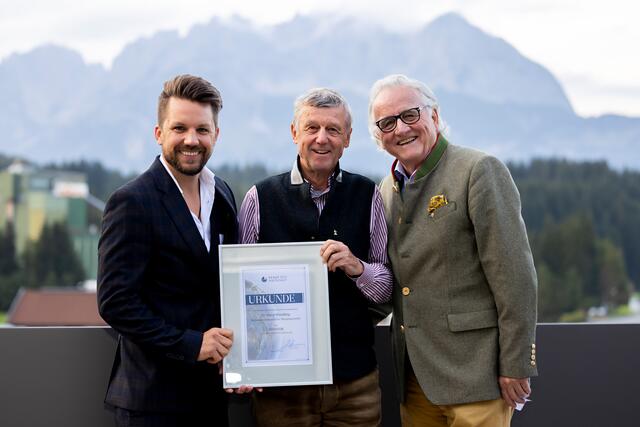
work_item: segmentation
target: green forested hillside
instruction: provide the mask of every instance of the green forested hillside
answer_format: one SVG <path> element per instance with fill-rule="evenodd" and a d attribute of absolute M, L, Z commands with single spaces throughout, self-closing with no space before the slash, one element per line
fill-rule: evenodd
<path fill-rule="evenodd" d="M 634 288 L 640 284 L 640 173 L 635 171 L 617 171 L 609 168 L 605 162 L 573 162 L 552 160 L 535 160 L 527 164 L 508 164 L 521 195 L 523 212 L 539 278 L 539 321 L 578 320 L 583 319 L 588 307 L 605 305 L 611 309 L 625 304 Z M 132 177 L 107 169 L 97 162 L 75 162 L 46 167 L 72 170 L 87 173 L 91 193 L 104 200 L 116 188 Z M 261 165 L 251 165 L 246 167 L 224 166 L 216 168 L 215 173 L 227 181 L 234 191 L 238 207 L 250 185 L 275 172 Z M 7 306 L 8 293 L 14 292 L 17 285 L 13 277 L 0 278 L 0 288 L 3 282 L 12 289 L 0 289 L 0 311 Z M 7 165 L 11 159 L 0 155 L 0 165 Z M 9 257 L 5 260 L 16 259 L 22 264 L 25 258 Z M 1 270 L 16 270 L 5 265 Z"/>
<path fill-rule="evenodd" d="M 556 320 L 564 313 L 582 310 L 595 305 L 605 305 L 611 308 L 626 303 L 633 284 L 640 284 L 640 173 L 633 171 L 616 171 L 609 168 L 605 162 L 572 162 L 561 160 L 535 160 L 527 165 L 509 165 L 511 171 L 521 194 L 523 213 L 527 226 L 538 273 L 540 286 L 540 318 L 544 321 Z"/>

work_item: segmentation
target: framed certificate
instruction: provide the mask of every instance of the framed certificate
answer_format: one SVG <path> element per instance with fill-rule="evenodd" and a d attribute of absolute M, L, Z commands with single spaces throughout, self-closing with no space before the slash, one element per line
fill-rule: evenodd
<path fill-rule="evenodd" d="M 332 384 L 332 378 L 328 284 L 327 270 L 320 256 L 321 242 L 307 243 L 290 243 L 235 245 L 219 245 L 221 311 L 222 326 L 234 330 L 234 342 L 229 354 L 223 360 L 223 384 L 225 388 L 237 388 L 244 384 L 258 387 L 320 384 Z"/>

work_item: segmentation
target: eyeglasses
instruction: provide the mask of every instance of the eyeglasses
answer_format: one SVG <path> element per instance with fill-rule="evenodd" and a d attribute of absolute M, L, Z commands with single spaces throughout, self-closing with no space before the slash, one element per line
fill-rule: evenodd
<path fill-rule="evenodd" d="M 379 120 L 375 123 L 380 130 L 385 133 L 391 132 L 396 128 L 397 124 L 397 120 L 400 119 L 404 123 L 408 125 L 413 124 L 419 121 L 420 117 L 420 111 L 427 106 L 420 106 L 403 111 L 397 115 L 385 117 Z"/>

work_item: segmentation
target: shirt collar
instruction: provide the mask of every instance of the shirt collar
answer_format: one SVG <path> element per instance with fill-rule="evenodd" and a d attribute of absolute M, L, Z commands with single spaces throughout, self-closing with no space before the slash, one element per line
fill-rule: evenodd
<path fill-rule="evenodd" d="M 401 186 L 404 183 L 411 183 L 429 174 L 437 165 L 444 154 L 449 143 L 445 137 L 439 132 L 435 145 L 427 155 L 421 166 L 412 173 L 410 177 L 407 177 L 406 172 L 404 168 L 397 159 L 393 162 L 391 170 L 394 181 L 396 183 L 395 188 L 399 182 Z"/>
<path fill-rule="evenodd" d="M 201 187 L 203 187 L 208 191 L 215 192 L 215 174 L 209 169 L 205 166 L 202 170 L 199 176 Z M 178 182 L 174 176 L 166 160 L 162 154 L 160 156 L 160 161 L 182 195 L 184 193 Z"/>
<path fill-rule="evenodd" d="M 409 183 L 413 182 L 414 179 L 417 171 L 417 168 L 409 177 L 407 174 L 404 168 L 400 162 L 398 161 L 397 160 L 394 164 L 393 172 L 397 181 L 402 181 L 405 183 Z"/>
<path fill-rule="evenodd" d="M 305 182 L 309 182 L 305 179 L 304 179 L 300 169 L 299 162 L 299 156 L 297 156 L 293 164 L 290 176 L 291 185 L 301 185 Z M 341 182 L 342 180 L 342 172 L 338 163 L 334 171 L 329 178 L 329 188 L 332 181 Z"/>

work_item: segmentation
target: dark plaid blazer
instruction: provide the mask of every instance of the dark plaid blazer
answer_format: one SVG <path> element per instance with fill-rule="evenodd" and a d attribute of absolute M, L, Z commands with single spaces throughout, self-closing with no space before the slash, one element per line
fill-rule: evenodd
<path fill-rule="evenodd" d="M 120 335 L 105 402 L 109 405 L 136 411 L 159 412 L 185 412 L 204 407 L 215 412 L 217 406 L 226 415 L 226 400 L 217 366 L 196 361 L 202 341 L 202 332 L 220 325 L 218 254 L 217 243 L 237 243 L 237 226 L 235 202 L 232 192 L 225 182 L 216 177 L 216 192 L 211 217 L 211 249 L 208 253 L 182 195 L 157 157 L 147 171 L 115 192 L 106 205 L 99 247 L 98 302 L 100 314 Z"/>

